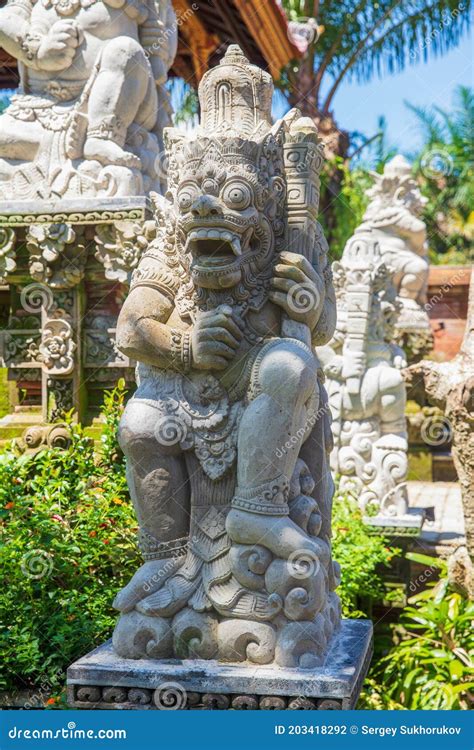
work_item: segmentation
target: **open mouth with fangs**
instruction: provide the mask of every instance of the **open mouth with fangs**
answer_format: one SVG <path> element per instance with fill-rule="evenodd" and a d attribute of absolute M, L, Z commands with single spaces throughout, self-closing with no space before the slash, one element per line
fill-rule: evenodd
<path fill-rule="evenodd" d="M 192 229 L 188 235 L 186 249 L 192 254 L 194 267 L 199 266 L 205 268 L 222 268 L 239 263 L 244 251 L 248 248 L 253 229 L 249 228 L 243 235 L 225 229 L 209 228 Z"/>

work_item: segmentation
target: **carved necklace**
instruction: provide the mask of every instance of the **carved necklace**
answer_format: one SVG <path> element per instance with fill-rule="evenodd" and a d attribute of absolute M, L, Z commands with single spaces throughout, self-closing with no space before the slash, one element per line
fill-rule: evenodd
<path fill-rule="evenodd" d="M 100 0 L 41 0 L 45 8 L 53 7 L 60 16 L 70 16 L 76 13 L 80 8 L 84 9 L 102 1 Z"/>

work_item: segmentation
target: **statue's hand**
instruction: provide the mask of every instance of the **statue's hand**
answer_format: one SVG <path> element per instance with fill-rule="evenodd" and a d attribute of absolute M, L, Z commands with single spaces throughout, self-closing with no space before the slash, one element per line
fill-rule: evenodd
<path fill-rule="evenodd" d="M 269 294 L 269 299 L 284 309 L 288 316 L 294 321 L 307 324 L 311 331 L 316 327 L 324 305 L 325 291 L 324 281 L 305 257 L 299 254 L 288 252 L 282 252 L 279 257 L 279 261 L 274 268 L 274 276 L 272 280 L 272 288 Z"/>
<path fill-rule="evenodd" d="M 364 351 L 348 350 L 344 349 L 342 360 L 342 376 L 344 380 L 351 378 L 355 378 L 362 379 L 367 369 L 367 359 Z"/>
<path fill-rule="evenodd" d="M 232 310 L 229 306 L 221 305 L 215 310 L 198 314 L 191 335 L 191 348 L 194 368 L 202 370 L 223 370 L 227 368 L 229 361 L 233 359 L 242 339 L 243 333 L 233 314 Z"/>
<path fill-rule="evenodd" d="M 61 20 L 54 24 L 42 40 L 37 52 L 37 58 L 38 66 L 41 70 L 53 72 L 65 70 L 70 67 L 76 53 L 76 50 L 80 42 L 79 30 L 75 22 L 71 20 Z"/>

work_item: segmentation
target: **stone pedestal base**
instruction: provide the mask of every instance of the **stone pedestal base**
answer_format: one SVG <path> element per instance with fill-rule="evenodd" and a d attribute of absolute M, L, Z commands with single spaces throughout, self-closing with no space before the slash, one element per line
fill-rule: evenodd
<path fill-rule="evenodd" d="M 344 620 L 338 633 L 333 640 L 324 666 L 308 670 L 279 668 L 272 666 L 229 664 L 200 660 L 125 660 L 116 655 L 109 641 L 72 665 L 67 674 L 69 704 L 71 708 L 94 709 L 156 709 L 160 710 L 199 709 L 349 709 L 355 708 L 372 655 L 372 623 L 364 620 Z"/>
<path fill-rule="evenodd" d="M 388 516 L 376 516 L 372 517 L 368 516 L 364 517 L 364 522 L 369 528 L 375 532 L 389 536 L 406 537 L 416 537 L 420 536 L 425 517 L 425 512 L 421 509 L 414 509 L 414 512 L 410 512 L 405 515 L 392 517 Z"/>

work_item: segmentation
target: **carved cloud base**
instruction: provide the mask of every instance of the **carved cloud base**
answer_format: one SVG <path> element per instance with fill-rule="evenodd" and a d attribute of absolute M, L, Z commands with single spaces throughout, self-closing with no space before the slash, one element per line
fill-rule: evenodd
<path fill-rule="evenodd" d="M 271 666 L 252 667 L 201 660 L 130 660 L 118 658 L 109 641 L 73 664 L 67 671 L 68 701 L 71 708 L 84 709 L 134 709 L 138 710 L 233 709 L 257 710 L 288 709 L 346 710 L 355 708 L 372 657 L 372 623 L 364 620 L 343 620 L 341 629 L 334 637 L 324 666 L 306 670 L 278 668 Z"/>

